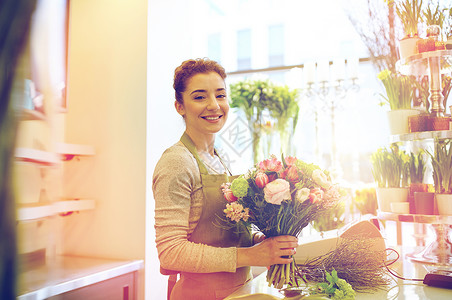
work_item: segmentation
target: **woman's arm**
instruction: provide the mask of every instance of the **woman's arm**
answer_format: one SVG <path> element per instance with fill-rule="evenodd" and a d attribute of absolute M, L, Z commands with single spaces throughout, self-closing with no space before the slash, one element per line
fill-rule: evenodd
<path fill-rule="evenodd" d="M 195 227 L 201 213 L 203 197 L 198 167 L 195 160 L 184 146 L 174 146 L 166 151 L 155 168 L 153 180 L 153 188 L 155 203 L 155 219 L 156 241 L 161 266 L 166 269 L 181 271 L 206 273 L 215 272 L 234 272 L 236 268 L 236 247 L 226 248 L 220 248 L 194 243 L 188 240 L 189 235 Z"/>

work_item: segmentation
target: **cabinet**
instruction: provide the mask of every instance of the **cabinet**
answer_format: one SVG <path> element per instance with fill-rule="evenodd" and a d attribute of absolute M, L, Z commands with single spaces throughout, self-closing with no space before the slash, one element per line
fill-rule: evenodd
<path fill-rule="evenodd" d="M 51 300 L 62 300 L 60 299 L 69 300 L 90 299 L 95 300 L 111 299 L 112 300 L 129 300 L 136 299 L 135 282 L 136 272 L 125 274 L 103 281 L 91 285 L 66 292 L 62 294 L 47 298 Z"/>
<path fill-rule="evenodd" d="M 143 260 L 138 260 L 126 261 L 70 256 L 56 256 L 51 262 L 45 265 L 26 271 L 22 275 L 22 284 L 20 287 L 18 300 L 55 299 L 109 299 L 128 300 L 137 299 L 137 292 L 138 274 L 143 266 Z"/>

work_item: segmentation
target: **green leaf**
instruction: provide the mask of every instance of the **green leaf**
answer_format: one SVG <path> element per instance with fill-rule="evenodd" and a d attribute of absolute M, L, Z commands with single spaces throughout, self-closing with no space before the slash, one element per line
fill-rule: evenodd
<path fill-rule="evenodd" d="M 336 283 L 338 279 L 337 271 L 333 268 L 332 272 L 331 273 L 333 280 L 334 283 Z"/>
<path fill-rule="evenodd" d="M 325 274 L 326 272 L 326 280 L 331 283 L 334 283 L 333 278 L 330 273 L 329 274 L 326 270 Z"/>

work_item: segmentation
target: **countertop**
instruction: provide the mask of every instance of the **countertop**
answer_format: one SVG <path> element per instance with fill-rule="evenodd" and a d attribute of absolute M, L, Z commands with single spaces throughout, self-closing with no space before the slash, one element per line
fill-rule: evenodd
<path fill-rule="evenodd" d="M 24 300 L 39 299 L 43 299 L 96 283 L 142 269 L 144 265 L 143 260 L 115 260 L 94 258 L 73 256 L 58 256 L 47 260 L 45 265 L 29 269 L 19 274 L 19 295 L 17 299 Z"/>
<path fill-rule="evenodd" d="M 392 277 L 394 279 L 388 287 L 382 290 L 357 293 L 356 299 L 371 299 L 375 300 L 382 299 L 410 299 L 408 300 L 424 299 L 441 300 L 452 299 L 452 289 L 447 289 L 427 286 L 420 281 L 413 281 L 403 280 Z M 283 294 L 273 287 L 269 287 L 266 281 L 266 272 L 264 272 L 225 299 L 229 300 L 237 299 L 298 299 L 296 298 L 284 298 Z M 397 249 L 402 256 L 396 263 L 391 266 L 391 269 L 396 271 L 400 275 L 406 278 L 416 278 L 423 279 L 426 273 L 439 268 L 452 270 L 452 265 L 444 266 L 432 265 L 414 262 L 409 259 L 406 255 L 418 249 L 405 249 L 405 254 L 402 249 Z M 272 297 L 265 296 L 270 294 Z"/>

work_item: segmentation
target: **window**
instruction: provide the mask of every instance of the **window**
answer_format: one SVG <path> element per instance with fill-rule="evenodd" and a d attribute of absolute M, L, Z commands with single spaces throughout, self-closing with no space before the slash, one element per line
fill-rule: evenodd
<path fill-rule="evenodd" d="M 218 62 L 221 64 L 221 36 L 220 32 L 215 34 L 210 34 L 208 37 L 208 56 L 209 58 Z"/>
<path fill-rule="evenodd" d="M 245 29 L 243 30 L 239 30 L 237 33 L 237 68 L 238 70 L 242 70 L 251 69 L 251 30 L 249 29 Z"/>
<path fill-rule="evenodd" d="M 280 25 L 273 25 L 269 26 L 269 35 L 268 39 L 269 45 L 269 67 L 280 66 L 284 65 L 284 27 L 281 23 Z"/>

